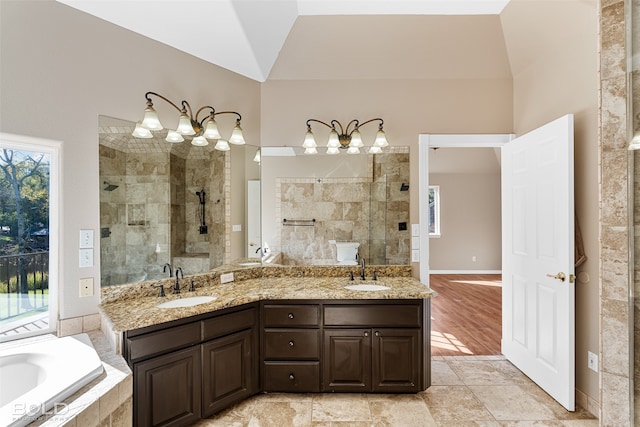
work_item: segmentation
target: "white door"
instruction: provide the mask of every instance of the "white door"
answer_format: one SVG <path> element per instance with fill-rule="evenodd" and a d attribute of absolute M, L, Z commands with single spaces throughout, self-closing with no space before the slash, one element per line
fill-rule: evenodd
<path fill-rule="evenodd" d="M 260 216 L 261 212 L 260 208 L 261 204 L 260 199 L 260 180 L 249 180 L 248 182 L 247 199 L 247 251 L 247 258 L 261 258 L 260 248 L 261 250 Z"/>
<path fill-rule="evenodd" d="M 502 262 L 503 273 L 502 316 L 502 352 L 510 361 L 567 409 L 574 411 L 575 378 L 574 287 L 574 185 L 573 156 L 573 115 L 567 115 L 516 139 L 502 147 Z"/>

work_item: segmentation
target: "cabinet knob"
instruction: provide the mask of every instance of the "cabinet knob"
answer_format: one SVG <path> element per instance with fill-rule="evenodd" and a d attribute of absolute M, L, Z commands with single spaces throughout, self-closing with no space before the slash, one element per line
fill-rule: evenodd
<path fill-rule="evenodd" d="M 294 319 L 294 315 L 293 313 L 289 313 L 288 316 L 289 319 Z"/>
<path fill-rule="evenodd" d="M 379 331 L 376 331 L 375 334 L 376 337 L 379 337 L 380 335 Z"/>
<path fill-rule="evenodd" d="M 369 335 L 369 334 L 366 330 L 364 333 L 365 338 L 366 337 L 370 336 Z"/>
<path fill-rule="evenodd" d="M 294 341 L 292 340 L 290 341 L 289 342 L 289 346 L 292 347 L 294 346 Z"/>
<path fill-rule="evenodd" d="M 294 380 L 295 378 L 294 374 L 292 373 L 290 373 L 289 376 L 289 380 Z"/>

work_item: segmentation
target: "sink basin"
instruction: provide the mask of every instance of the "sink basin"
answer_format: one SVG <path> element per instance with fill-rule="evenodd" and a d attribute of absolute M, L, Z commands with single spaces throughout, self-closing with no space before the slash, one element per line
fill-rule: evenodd
<path fill-rule="evenodd" d="M 344 286 L 345 289 L 357 291 L 379 291 L 386 290 L 390 289 L 390 287 L 382 285 L 376 284 L 371 284 L 367 283 L 369 284 L 357 284 Z"/>
<path fill-rule="evenodd" d="M 158 308 L 176 308 L 189 307 L 213 301 L 218 297 L 208 296 L 195 296 L 193 297 L 182 298 L 174 300 L 167 301 L 157 305 Z"/>

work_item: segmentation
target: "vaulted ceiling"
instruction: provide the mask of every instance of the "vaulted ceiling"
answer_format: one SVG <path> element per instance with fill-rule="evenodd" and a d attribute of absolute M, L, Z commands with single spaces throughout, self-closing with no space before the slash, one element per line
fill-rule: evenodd
<path fill-rule="evenodd" d="M 120 1 L 100 0 L 57 0 L 60 2 L 181 50 L 214 64 L 261 82 L 271 79 L 324 79 L 509 78 L 511 74 L 499 15 L 509 0 L 137 0 Z"/>

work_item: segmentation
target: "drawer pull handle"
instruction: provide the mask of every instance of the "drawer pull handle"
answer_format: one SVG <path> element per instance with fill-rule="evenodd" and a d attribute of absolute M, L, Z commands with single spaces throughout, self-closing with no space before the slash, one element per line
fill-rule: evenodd
<path fill-rule="evenodd" d="M 289 376 L 289 380 L 293 380 L 291 381 L 295 380 L 295 377 L 293 373 L 290 373 Z"/>
<path fill-rule="evenodd" d="M 290 341 L 288 342 L 290 343 L 288 343 L 290 347 L 293 347 L 294 345 L 294 341 L 292 340 Z"/>
<path fill-rule="evenodd" d="M 288 316 L 289 319 L 294 319 L 294 315 L 293 313 L 289 313 Z"/>

